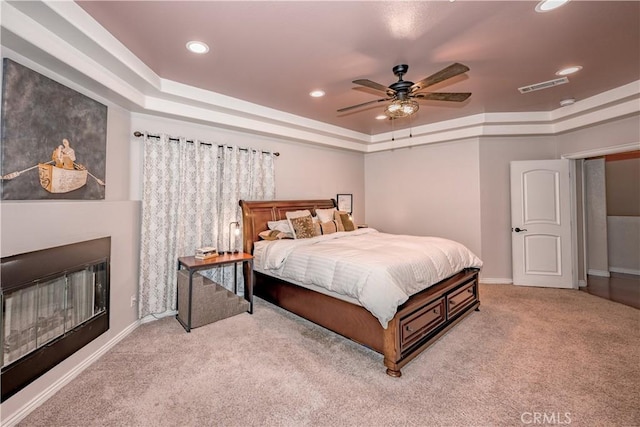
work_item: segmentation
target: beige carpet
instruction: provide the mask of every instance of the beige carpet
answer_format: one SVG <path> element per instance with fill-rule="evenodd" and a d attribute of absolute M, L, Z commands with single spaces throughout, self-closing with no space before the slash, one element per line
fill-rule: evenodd
<path fill-rule="evenodd" d="M 485 285 L 481 287 L 481 311 L 470 316 L 403 369 L 403 378 L 396 379 L 386 376 L 381 356 L 258 299 L 254 315 L 242 314 L 186 333 L 173 317 L 143 325 L 21 422 L 21 426 L 352 426 L 514 426 L 521 425 L 640 426 L 640 311 L 578 291 L 519 287 L 508 285 Z"/>

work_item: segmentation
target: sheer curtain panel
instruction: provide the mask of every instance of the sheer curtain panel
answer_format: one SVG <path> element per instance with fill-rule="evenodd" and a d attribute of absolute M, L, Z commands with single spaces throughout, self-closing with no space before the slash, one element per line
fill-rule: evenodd
<path fill-rule="evenodd" d="M 176 310 L 177 276 L 177 257 L 193 255 L 197 247 L 214 245 L 220 252 L 229 249 L 229 223 L 236 221 L 241 222 L 239 199 L 268 200 L 275 198 L 275 168 L 274 155 L 257 150 L 234 147 L 175 138 L 162 134 L 157 137 L 144 136 L 144 153 L 139 295 L 139 317 Z M 231 269 L 211 270 L 209 276 L 229 289 L 233 286 Z M 241 236 L 237 236 L 234 247 L 240 249 Z"/>

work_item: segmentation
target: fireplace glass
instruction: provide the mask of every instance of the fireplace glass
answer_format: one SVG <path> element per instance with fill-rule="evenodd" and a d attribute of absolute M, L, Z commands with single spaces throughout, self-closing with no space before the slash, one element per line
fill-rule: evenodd
<path fill-rule="evenodd" d="M 2 361 L 3 367 L 60 337 L 106 310 L 106 262 L 89 266 L 79 271 L 72 272 L 48 279 L 34 282 L 29 286 L 3 294 L 1 341 L 3 350 Z"/>

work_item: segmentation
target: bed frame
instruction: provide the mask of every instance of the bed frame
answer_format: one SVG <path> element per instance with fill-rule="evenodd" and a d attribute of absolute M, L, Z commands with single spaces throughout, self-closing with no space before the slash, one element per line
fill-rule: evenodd
<path fill-rule="evenodd" d="M 399 308 L 385 330 L 376 318 L 365 308 L 258 272 L 254 273 L 254 294 L 276 305 L 374 350 L 383 355 L 387 374 L 394 377 L 401 377 L 401 368 L 414 358 L 455 325 L 479 307 L 478 278 L 478 269 L 466 269 L 413 296 Z M 267 229 L 267 222 L 286 219 L 286 212 L 307 209 L 315 215 L 315 210 L 335 207 L 334 199 L 321 200 L 251 201 L 240 201 L 243 218 L 243 250 L 247 253 L 253 253 L 253 243 L 259 239 L 258 233 Z"/>

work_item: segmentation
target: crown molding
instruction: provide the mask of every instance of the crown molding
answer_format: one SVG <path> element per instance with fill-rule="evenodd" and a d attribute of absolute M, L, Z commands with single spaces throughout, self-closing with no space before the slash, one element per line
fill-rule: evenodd
<path fill-rule="evenodd" d="M 38 63 L 55 60 L 62 65 L 57 69 L 70 69 L 103 86 L 113 102 L 135 112 L 168 116 L 218 127 L 340 149 L 369 153 L 414 146 L 487 136 L 512 136 L 555 135 L 610 120 L 640 114 L 640 80 L 549 112 L 484 113 L 392 132 L 370 135 L 357 132 L 237 99 L 210 91 L 161 78 L 73 1 L 45 0 L 40 2 L 1 2 L 0 22 L 3 32 L 8 31 L 13 37 L 3 37 L 3 47 L 8 39 L 8 48 L 20 52 L 20 46 L 10 44 L 18 40 L 30 46 L 28 59 Z"/>

